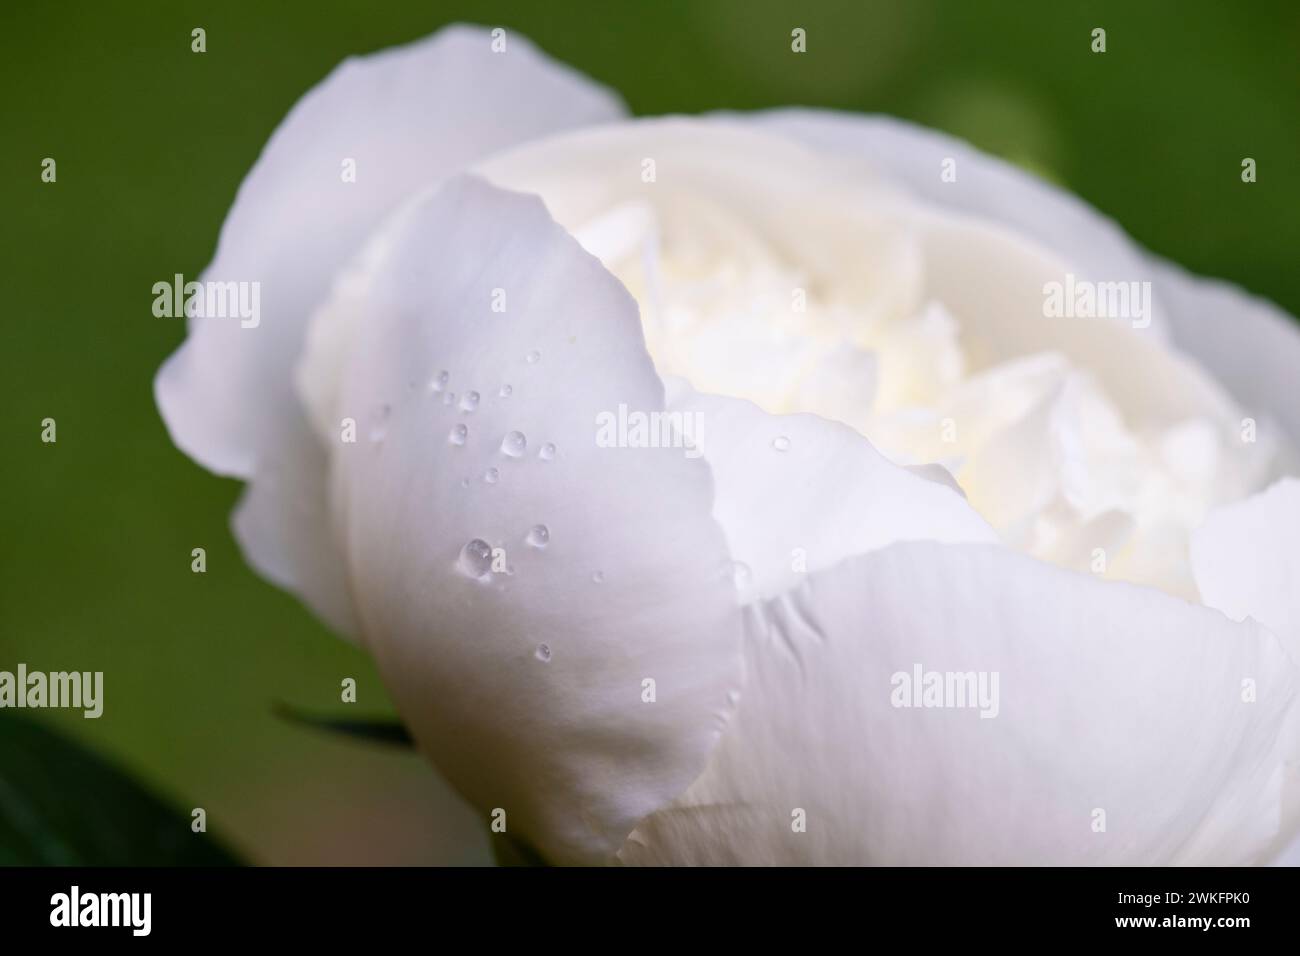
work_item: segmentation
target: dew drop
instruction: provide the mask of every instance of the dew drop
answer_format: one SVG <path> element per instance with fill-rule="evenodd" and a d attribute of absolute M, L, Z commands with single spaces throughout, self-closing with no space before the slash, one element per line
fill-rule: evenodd
<path fill-rule="evenodd" d="M 604 583 L 605 577 L 603 571 L 595 571 L 592 575 L 592 579 L 593 583 L 600 584 Z"/>
<path fill-rule="evenodd" d="M 537 646 L 535 653 L 536 659 L 544 663 L 549 663 L 552 656 L 552 652 L 548 644 L 542 643 Z"/>
<path fill-rule="evenodd" d="M 508 433 L 502 441 L 501 449 L 504 454 L 513 458 L 518 458 L 523 454 L 527 446 L 526 438 L 522 432 L 516 430 Z"/>
<path fill-rule="evenodd" d="M 774 439 L 772 443 L 773 448 L 779 452 L 784 452 L 788 451 L 791 445 L 790 439 L 786 436 L 782 435 Z"/>
<path fill-rule="evenodd" d="M 458 561 L 458 566 L 462 573 L 474 579 L 481 579 L 490 571 L 492 559 L 492 550 L 486 542 L 480 539 L 473 539 L 462 548 Z"/>
<path fill-rule="evenodd" d="M 544 549 L 549 543 L 550 535 L 548 527 L 543 524 L 539 524 L 530 529 L 526 537 L 526 542 L 531 546 L 540 549 Z"/>
<path fill-rule="evenodd" d="M 463 446 L 467 440 L 468 432 L 467 426 L 463 424 L 456 424 L 450 431 L 448 440 L 450 444 L 457 446 Z"/>
<path fill-rule="evenodd" d="M 428 383 L 428 390 L 431 392 L 439 392 L 443 391 L 449 381 L 449 372 L 444 370 L 437 373 Z"/>
<path fill-rule="evenodd" d="M 442 404 L 445 406 L 450 406 L 454 404 L 456 400 L 456 396 L 454 392 L 444 392 L 442 398 Z"/>
<path fill-rule="evenodd" d="M 541 359 L 541 353 L 537 350 L 530 350 L 526 356 L 526 361 L 530 364 L 535 364 Z"/>
<path fill-rule="evenodd" d="M 462 488 L 468 488 L 470 484 L 470 480 L 467 478 L 463 478 L 460 483 Z"/>
<path fill-rule="evenodd" d="M 507 384 L 501 386 L 499 393 L 499 396 L 503 398 L 507 398 L 511 396 L 513 390 L 511 385 Z"/>
<path fill-rule="evenodd" d="M 556 447 L 554 443 L 548 443 L 542 445 L 539 451 L 538 457 L 544 461 L 548 461 L 553 460 L 556 454 Z"/>
<path fill-rule="evenodd" d="M 484 481 L 489 484 L 496 484 L 499 478 L 499 473 L 498 469 L 494 467 L 490 467 L 485 472 L 483 478 Z"/>
<path fill-rule="evenodd" d="M 461 409 L 466 412 L 472 412 L 478 407 L 480 399 L 479 393 L 475 391 L 469 391 L 463 396 L 460 405 Z"/>

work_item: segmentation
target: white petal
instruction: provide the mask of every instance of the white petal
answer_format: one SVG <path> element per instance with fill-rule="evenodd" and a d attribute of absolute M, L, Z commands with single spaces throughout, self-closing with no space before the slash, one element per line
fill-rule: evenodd
<path fill-rule="evenodd" d="M 852 154 L 896 182 L 903 183 L 911 193 L 934 204 L 1003 225 L 1049 249 L 1074 268 L 1076 275 L 1111 281 L 1150 279 L 1151 267 L 1147 256 L 1112 219 L 1107 218 L 1081 199 L 955 137 L 892 117 L 803 109 L 784 109 L 754 114 L 724 114 L 731 118 L 755 122 L 763 129 L 777 131 L 800 143 L 827 151 Z M 956 181 L 945 181 L 941 174 L 945 159 L 955 159 Z"/>
<path fill-rule="evenodd" d="M 1245 413 L 1256 420 L 1262 433 L 1272 421 L 1278 423 L 1292 444 L 1300 444 L 1300 402 L 1295 401 L 1296 371 L 1300 366 L 1300 325 L 1295 318 L 1272 303 L 1224 281 L 1195 276 L 1175 264 L 1152 257 L 1154 291 L 1170 314 L 1173 337 L 1178 346 L 1209 369 L 1244 406 Z"/>
<path fill-rule="evenodd" d="M 1157 313 L 1151 331 L 1166 331 L 1174 343 L 1210 371 L 1258 419 L 1279 421 L 1293 442 L 1300 442 L 1300 405 L 1293 400 L 1295 370 L 1300 364 L 1300 332 L 1295 319 L 1276 306 L 1223 281 L 1198 277 L 1142 249 L 1115 223 L 1082 200 L 956 138 L 893 118 L 796 109 L 762 113 L 753 118 L 731 115 L 780 132 L 805 145 L 855 155 L 936 204 L 1004 224 L 1052 250 L 1080 276 L 1088 275 L 1100 281 L 1151 280 Z M 957 181 L 945 182 L 938 173 L 945 158 L 956 159 Z"/>
<path fill-rule="evenodd" d="M 709 516 L 712 492 L 708 466 L 677 448 L 598 447 L 596 416 L 619 407 L 663 412 L 663 389 L 644 346 L 636 305 L 623 287 L 550 218 L 539 199 L 500 190 L 472 177 L 455 177 L 402 216 L 364 297 L 351 290 L 355 310 L 339 408 L 363 425 L 360 442 L 333 444 L 337 521 L 346 542 L 355 595 L 367 642 L 405 720 L 433 761 L 481 812 L 504 809 L 509 833 L 530 842 L 552 863 L 609 860 L 637 820 L 681 793 L 702 768 L 731 710 L 740 679 L 740 623 L 721 531 Z M 476 540 L 501 550 L 501 574 L 461 558 L 464 546 Z M 334 361 L 328 349 L 308 355 L 301 379 L 311 381 L 314 361 Z M 496 289 L 504 291 L 505 312 L 491 309 Z M 644 700 L 647 679 L 654 681 L 654 702 Z"/>
<path fill-rule="evenodd" d="M 1135 427 L 1163 427 L 1192 415 L 1205 415 L 1226 426 L 1232 409 L 1224 390 L 1192 362 L 1170 350 L 1156 333 L 1163 317 L 1155 313 L 1151 328 L 1134 328 L 1129 320 L 1048 318 L 1044 313 L 1044 284 L 1072 274 L 1102 281 L 1152 280 L 1156 267 L 1121 230 L 1082 201 L 956 139 L 891 118 L 799 110 L 754 114 L 722 114 L 718 123 L 778 133 L 801 145 L 862 162 L 859 178 L 873 177 L 903 188 L 919 202 L 910 214 L 921 239 L 925 276 L 922 298 L 940 301 L 959 322 L 963 347 L 974 357 L 972 372 L 1012 358 L 1056 351 L 1092 372 Z M 957 182 L 944 182 L 939 175 L 945 157 L 957 158 Z"/>
<path fill-rule="evenodd" d="M 347 569 L 336 544 L 329 508 L 329 457 L 326 449 L 305 427 L 287 431 L 280 454 L 259 466 L 243 492 L 232 519 L 233 530 L 246 561 L 265 578 L 300 597 L 335 633 L 359 640 L 360 636 L 347 580 Z"/>
<path fill-rule="evenodd" d="M 1059 257 L 1052 249 L 996 224 L 931 210 L 917 214 L 926 266 L 925 295 L 941 301 L 958 322 L 972 373 L 984 370 L 1008 359 L 1055 352 L 1066 356 L 1070 362 L 1089 371 L 1135 429 L 1167 427 L 1196 414 L 1236 430 L 1233 407 L 1225 390 L 1194 362 L 1128 321 L 1097 318 L 1048 317 L 1044 312 L 1044 286 L 1061 280 L 1076 268 Z"/>
<path fill-rule="evenodd" d="M 747 685 L 740 709 L 705 773 L 678 802 L 641 824 L 619 854 L 627 863 L 886 864 L 1136 864 L 1245 863 L 1268 858 L 1297 825 L 1295 807 L 1283 813 L 1283 782 L 1300 749 L 1300 667 L 1270 632 L 1144 588 L 1098 581 L 988 545 L 898 544 L 812 576 L 804 586 L 753 610 L 746 636 Z M 918 664 L 926 672 L 985 673 L 986 707 L 911 708 L 898 673 L 910 675 Z M 1242 680 L 1256 681 L 1255 702 L 1243 701 Z M 806 815 L 806 832 L 793 832 L 797 809 Z"/>
<path fill-rule="evenodd" d="M 1191 564 L 1202 602 L 1237 620 L 1252 618 L 1275 632 L 1300 656 L 1300 481 L 1288 478 L 1275 483 L 1266 491 L 1213 512 L 1191 539 Z"/>
<path fill-rule="evenodd" d="M 242 329 L 238 318 L 193 318 L 187 339 L 160 369 L 155 382 L 156 400 L 175 444 L 213 472 L 247 478 L 276 471 L 279 485 L 252 489 L 236 527 L 249 560 L 279 583 L 296 592 L 337 627 L 347 616 L 338 610 L 340 570 L 327 559 L 332 547 L 325 525 L 295 518 L 320 510 L 318 480 L 304 464 L 287 459 L 310 438 L 290 379 L 311 311 L 327 293 L 332 275 L 351 258 L 367 234 L 397 205 L 416 190 L 499 149 L 548 133 L 614 119 L 623 113 L 615 96 L 542 54 L 522 37 L 510 35 L 506 53 L 493 53 L 488 29 L 454 26 L 413 44 L 346 61 L 299 101 L 273 135 L 239 191 L 204 281 L 260 282 L 260 324 Z M 343 181 L 344 161 L 355 161 L 355 182 Z M 334 590 L 335 601 L 319 597 Z"/>
<path fill-rule="evenodd" d="M 713 472 L 716 490 L 713 515 L 726 533 L 728 547 L 737 566 L 736 581 L 744 601 L 776 595 L 800 582 L 806 573 L 828 568 L 842 560 L 902 540 L 933 540 L 949 542 L 995 542 L 997 536 L 951 486 L 925 478 L 888 461 L 861 435 L 848 426 L 809 414 L 770 415 L 747 400 L 702 394 L 680 385 L 670 408 L 691 417 L 698 448 Z"/>
<path fill-rule="evenodd" d="M 1041 244 L 1084 273 L 1102 280 L 1141 280 L 1151 272 L 1146 254 L 1117 224 L 1077 197 L 955 137 L 893 117 L 801 109 L 778 109 L 752 117 L 764 129 L 779 131 L 798 142 L 833 152 L 849 152 L 906 186 L 910 192 L 935 204 L 1006 225 Z M 956 160 L 956 181 L 946 182 L 940 175 L 945 158 Z M 750 118 L 744 114 L 731 114 L 732 118 Z"/>

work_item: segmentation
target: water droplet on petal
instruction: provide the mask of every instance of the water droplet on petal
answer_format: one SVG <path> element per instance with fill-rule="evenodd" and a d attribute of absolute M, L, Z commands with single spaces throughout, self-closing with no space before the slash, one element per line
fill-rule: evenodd
<path fill-rule="evenodd" d="M 526 537 L 526 542 L 531 546 L 540 549 L 544 549 L 549 543 L 550 535 L 548 527 L 543 524 L 539 524 L 530 529 Z"/>
<path fill-rule="evenodd" d="M 496 484 L 499 478 L 499 473 L 498 469 L 494 467 L 490 467 L 485 472 L 483 478 L 486 483 L 491 484 Z"/>
<path fill-rule="evenodd" d="M 535 657 L 540 661 L 544 663 L 550 662 L 552 654 L 549 644 L 542 643 L 537 646 L 535 653 Z"/>
<path fill-rule="evenodd" d="M 541 446 L 538 457 L 544 461 L 549 461 L 555 458 L 556 452 L 556 444 L 547 442 Z"/>
<path fill-rule="evenodd" d="M 772 443 L 773 448 L 779 452 L 783 452 L 788 451 L 791 446 L 790 439 L 786 436 L 782 435 L 775 438 Z"/>
<path fill-rule="evenodd" d="M 541 359 L 541 353 L 537 350 L 530 350 L 526 356 L 526 361 L 530 364 L 535 364 Z"/>
<path fill-rule="evenodd" d="M 467 440 L 468 430 L 467 426 L 463 424 L 456 424 L 450 431 L 448 439 L 451 445 L 459 446 L 463 446 Z"/>
<path fill-rule="evenodd" d="M 499 393 L 499 396 L 503 398 L 507 398 L 511 396 L 513 390 L 511 385 L 507 384 L 501 386 Z"/>
<path fill-rule="evenodd" d="M 431 392 L 439 392 L 443 391 L 449 381 L 449 372 L 444 370 L 438 373 L 428 382 L 428 390 Z"/>
<path fill-rule="evenodd" d="M 490 571 L 492 560 L 492 550 L 486 542 L 476 538 L 467 543 L 462 549 L 458 561 L 458 568 L 467 576 L 476 579 L 481 579 Z"/>
<path fill-rule="evenodd" d="M 526 438 L 522 432 L 516 431 L 511 431 L 505 437 L 502 442 L 501 449 L 504 454 L 513 458 L 518 458 L 523 454 L 527 446 Z"/>
<path fill-rule="evenodd" d="M 453 392 L 444 392 L 442 398 L 442 404 L 445 406 L 449 406 L 454 404 L 456 400 L 456 394 Z"/>
<path fill-rule="evenodd" d="M 463 411 L 472 412 L 478 407 L 480 399 L 479 393 L 475 391 L 470 391 L 465 394 L 461 401 L 460 406 Z"/>
<path fill-rule="evenodd" d="M 600 571 L 595 571 L 592 575 L 592 579 L 593 583 L 600 584 L 604 582 L 605 578 L 604 573 Z"/>
<path fill-rule="evenodd" d="M 470 480 L 467 478 L 463 478 L 461 481 L 461 487 L 468 488 L 470 484 Z"/>

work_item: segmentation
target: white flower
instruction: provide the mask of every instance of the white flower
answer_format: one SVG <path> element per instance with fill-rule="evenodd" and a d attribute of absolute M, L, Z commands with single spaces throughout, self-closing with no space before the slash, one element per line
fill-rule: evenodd
<path fill-rule="evenodd" d="M 453 27 L 417 44 L 345 63 L 293 109 L 242 186 L 205 279 L 261 283 L 261 324 L 192 317 L 188 339 L 157 375 L 157 399 L 176 444 L 213 471 L 249 481 L 234 527 L 250 563 L 371 651 L 420 747 L 470 801 L 554 862 L 931 863 L 1233 863 L 1270 860 L 1296 831 L 1300 708 L 1300 483 L 1288 478 L 1299 430 L 1300 335 L 1275 307 L 1151 258 L 1083 203 L 944 136 L 886 119 L 801 111 L 628 121 L 617 99 L 515 38 L 498 54 L 487 30 Z M 1137 283 L 1125 315 L 1096 318 L 1045 314 L 1057 283 Z M 964 676 L 995 700 L 952 700 Z"/>

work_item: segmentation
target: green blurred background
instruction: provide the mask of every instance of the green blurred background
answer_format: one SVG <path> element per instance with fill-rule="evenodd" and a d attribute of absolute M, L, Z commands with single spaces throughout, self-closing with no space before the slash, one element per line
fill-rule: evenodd
<path fill-rule="evenodd" d="M 1252 2 L 779 2 L 744 0 L 575 3 L 555 2 L 192 3 L 175 0 L 22 4 L 8 0 L 0 8 L 0 253 L 3 299 L 0 507 L 0 669 L 104 670 L 106 709 L 98 721 L 47 710 L 39 718 L 121 764 L 182 809 L 205 806 L 211 826 L 248 858 L 263 863 L 482 863 L 489 859 L 483 826 L 416 756 L 334 739 L 272 717 L 275 698 L 318 710 L 338 710 L 341 678 L 358 679 L 358 713 L 392 712 L 370 663 L 242 563 L 227 524 L 240 485 L 205 473 L 170 445 L 152 401 L 151 376 L 184 335 L 181 322 L 151 316 L 153 282 L 205 267 L 236 188 L 277 123 L 300 96 L 345 56 L 411 40 L 457 20 L 504 26 L 622 93 L 635 114 L 806 104 L 896 114 L 961 135 L 1069 187 L 1123 224 L 1139 241 L 1199 272 L 1227 277 L 1300 314 L 1300 183 L 1295 170 L 1300 152 L 1300 3 Z M 208 573 L 190 573 L 190 550 L 207 548 Z M 790 54 L 790 30 L 807 30 L 808 53 Z M 1239 181 L 1244 156 L 1258 160 L 1259 182 Z M 40 421 L 57 419 L 58 444 L 40 442 Z M 1108 52 L 1090 52 L 1090 30 L 1107 29 Z M 190 52 L 190 30 L 207 29 L 207 53 Z M 57 159 L 58 183 L 40 182 L 40 162 Z"/>

